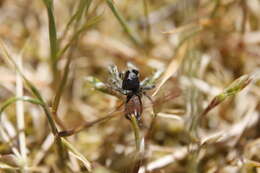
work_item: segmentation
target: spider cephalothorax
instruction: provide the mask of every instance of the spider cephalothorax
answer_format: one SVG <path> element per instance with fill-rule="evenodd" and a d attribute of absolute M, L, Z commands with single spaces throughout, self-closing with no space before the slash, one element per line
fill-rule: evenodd
<path fill-rule="evenodd" d="M 148 97 L 145 93 L 146 90 L 149 90 L 155 87 L 155 85 L 150 83 L 151 78 L 146 78 L 142 81 L 140 83 L 139 76 L 139 72 L 138 70 L 133 68 L 129 69 L 124 72 L 119 72 L 116 66 L 111 66 L 110 69 L 111 76 L 110 81 L 111 87 L 122 94 L 128 96 L 126 97 L 125 106 L 125 115 L 127 119 L 130 119 L 130 116 L 133 115 L 139 120 L 141 119 L 142 109 L 142 101 L 141 99 L 144 94 Z"/>
<path fill-rule="evenodd" d="M 140 87 L 139 74 L 139 72 L 137 70 L 133 69 L 131 70 L 127 70 L 125 73 L 122 84 L 122 89 L 127 90 L 131 90 L 133 92 L 138 92 Z"/>

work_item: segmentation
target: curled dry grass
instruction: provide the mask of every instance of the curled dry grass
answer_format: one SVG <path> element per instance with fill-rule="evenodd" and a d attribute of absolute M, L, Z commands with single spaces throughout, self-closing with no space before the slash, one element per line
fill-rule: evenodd
<path fill-rule="evenodd" d="M 187 173 L 191 172 L 250 173 L 260 172 L 259 111 L 260 43 L 259 20 L 260 2 L 256 0 L 245 1 L 241 0 L 198 0 L 154 1 L 150 0 L 134 1 L 101 0 L 57 1 L 50 0 L 34 1 L 13 1 L 1 0 L 0 5 L 1 15 L 0 22 L 0 37 L 1 41 L 0 64 L 0 172 L 87 172 L 102 173 L 143 172 Z M 154 75 L 148 82 L 156 82 L 156 88 L 148 94 L 154 99 L 152 103 L 144 96 L 143 126 L 139 127 L 134 119 L 130 122 L 123 117 L 123 104 L 124 97 L 107 87 L 108 72 L 107 67 L 112 64 L 116 64 L 123 71 L 129 61 L 133 63 L 140 69 L 141 78 Z"/>

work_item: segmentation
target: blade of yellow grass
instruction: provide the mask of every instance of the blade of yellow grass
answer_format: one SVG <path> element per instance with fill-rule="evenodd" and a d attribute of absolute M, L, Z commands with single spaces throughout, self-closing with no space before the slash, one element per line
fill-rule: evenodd
<path fill-rule="evenodd" d="M 24 164 L 22 166 L 22 172 L 24 173 L 28 172 L 25 169 L 28 163 L 27 164 L 26 141 L 26 137 L 24 131 L 25 127 L 24 110 L 24 105 L 22 101 L 17 101 L 16 104 L 16 108 L 17 126 L 19 134 L 18 136 L 19 142 L 19 147 Z M 16 96 L 19 97 L 23 97 L 23 80 L 19 72 L 16 72 Z M 16 58 L 18 67 L 23 71 L 22 59 L 23 49 L 22 50 L 18 56 Z M 26 48 L 26 45 L 25 46 Z"/>
<path fill-rule="evenodd" d="M 47 105 L 44 101 L 38 89 L 34 86 L 32 82 L 30 82 L 27 78 L 22 72 L 20 68 L 18 67 L 16 63 L 11 56 L 8 51 L 4 43 L 0 39 L 0 48 L 2 49 L 3 55 L 6 59 L 10 61 L 12 65 L 14 65 L 16 70 L 22 77 L 25 82 L 25 83 L 28 87 L 34 96 L 42 103 L 41 105 L 43 109 L 46 114 L 48 120 L 50 124 L 51 129 L 54 135 L 58 133 L 58 131 L 54 122 L 51 116 L 49 109 Z"/>
<path fill-rule="evenodd" d="M 58 130 L 55 123 L 54 119 L 52 117 L 51 112 L 48 106 L 44 100 L 40 92 L 34 85 L 31 81 L 27 79 L 27 77 L 23 74 L 21 70 L 13 59 L 9 53 L 7 48 L 6 48 L 4 43 L 0 39 L 0 47 L 3 53 L 2 53 L 5 58 L 10 61 L 12 65 L 14 65 L 17 72 L 19 72 L 25 83 L 28 87 L 34 96 L 39 100 L 41 104 L 40 104 L 46 116 L 50 126 L 51 132 L 52 130 L 53 135 L 57 137 L 56 140 L 57 147 L 59 155 L 59 163 L 60 167 L 62 166 L 67 153 L 63 150 L 63 146 L 61 144 L 61 139 L 58 135 Z M 64 166 L 61 168 L 65 168 Z"/>
<path fill-rule="evenodd" d="M 3 170 L 11 171 L 15 171 L 18 170 L 16 171 L 21 170 L 17 167 L 14 167 L 6 164 L 4 163 L 0 163 L 0 169 Z"/>
<path fill-rule="evenodd" d="M 168 31 L 164 31 L 161 33 L 168 34 L 174 34 L 182 32 L 188 29 L 196 28 L 200 28 L 207 27 L 213 24 L 214 24 L 214 20 L 212 19 L 206 18 L 202 18 L 197 21 L 181 26 L 177 28 L 172 29 Z"/>
<path fill-rule="evenodd" d="M 69 150 L 72 155 L 82 162 L 88 171 L 91 172 L 91 164 L 85 157 L 85 156 L 80 153 L 69 141 L 63 138 L 62 137 L 62 142 L 67 149 Z"/>
<path fill-rule="evenodd" d="M 166 34 L 175 34 L 183 31 L 192 27 L 193 27 L 197 26 L 193 23 L 192 24 L 188 24 L 177 28 L 172 29 L 168 31 L 164 31 L 161 33 Z"/>
<path fill-rule="evenodd" d="M 187 49 L 187 43 L 185 43 L 181 45 L 177 51 L 177 52 L 176 56 L 173 57 L 169 65 L 163 75 L 161 79 L 160 80 L 159 84 L 157 86 L 155 92 L 151 95 L 154 97 L 158 92 L 165 82 L 175 73 L 176 73 L 184 57 L 185 53 Z"/>

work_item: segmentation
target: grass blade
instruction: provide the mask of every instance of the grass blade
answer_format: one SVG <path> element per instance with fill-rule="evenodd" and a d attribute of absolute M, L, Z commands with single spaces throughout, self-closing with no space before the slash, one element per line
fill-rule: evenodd
<path fill-rule="evenodd" d="M 57 71 L 57 64 L 58 58 L 57 60 L 58 46 L 57 36 L 55 20 L 53 12 L 53 1 L 51 0 L 43 0 L 44 3 L 47 9 L 48 16 L 49 22 L 49 39 L 50 43 L 51 57 L 52 71 L 53 69 L 54 75 L 55 75 Z"/>
<path fill-rule="evenodd" d="M 78 10 L 76 11 L 74 15 L 73 14 L 66 26 L 65 32 L 67 32 L 69 28 L 73 23 L 74 22 L 76 21 L 77 22 L 79 21 L 84 13 L 85 9 L 86 11 L 87 12 L 92 1 L 93 0 L 81 0 L 78 5 L 79 5 L 78 8 Z"/>
<path fill-rule="evenodd" d="M 137 120 L 135 116 L 136 115 L 132 115 L 130 116 L 131 122 L 131 123 L 135 136 L 136 148 L 137 152 L 140 152 L 141 146 L 141 138 L 140 131 Z"/>
<path fill-rule="evenodd" d="M 73 14 L 69 20 L 69 21 L 66 26 L 61 38 L 59 40 L 60 43 L 65 37 L 66 39 L 67 34 L 69 30 L 69 29 L 74 22 L 75 24 L 74 30 L 77 30 L 78 28 L 78 26 L 83 15 L 88 12 L 90 5 L 92 1 L 93 0 L 80 0 L 77 9 L 78 10 L 74 13 L 76 14 Z M 63 51 L 63 50 L 61 51 L 59 52 L 58 57 L 57 59 L 59 59 L 62 55 L 64 52 Z M 60 53 L 61 52 L 63 52 L 63 53 L 62 54 Z M 72 39 L 74 37 L 73 35 Z"/>
<path fill-rule="evenodd" d="M 78 36 L 85 31 L 100 21 L 102 16 L 97 16 L 95 17 L 94 17 L 91 19 L 76 32 L 74 34 L 71 39 L 64 47 L 63 49 L 62 47 L 62 51 L 61 49 L 57 56 L 58 58 L 62 57 L 67 50 L 75 41 L 76 39 L 77 41 Z"/>
<path fill-rule="evenodd" d="M 23 160 L 23 164 L 21 168 L 23 173 L 24 173 L 28 172 L 24 169 L 28 166 L 27 160 L 26 143 L 26 138 L 24 130 L 25 128 L 24 109 L 24 105 L 22 101 L 17 101 L 16 104 L 16 118 L 18 130 L 19 135 L 18 133 L 19 146 L 20 152 Z M 24 87 L 23 86 L 23 80 L 19 73 L 17 71 L 16 76 L 16 96 L 19 97 L 23 97 L 24 93 L 23 92 Z M 22 55 L 18 55 L 20 56 L 17 56 L 17 63 L 21 70 L 23 70 L 22 63 Z"/>
<path fill-rule="evenodd" d="M 145 39 L 147 44 L 149 45 L 149 44 L 151 40 L 151 27 L 149 19 L 149 11 L 148 6 L 149 8 L 148 4 L 149 4 L 148 0 L 143 0 L 144 15 L 145 19 L 145 33 L 146 31 L 145 35 Z"/>
<path fill-rule="evenodd" d="M 162 74 L 162 78 L 161 78 L 159 83 L 156 88 L 156 89 L 152 95 L 153 97 L 158 93 L 160 89 L 167 80 L 176 72 L 177 72 L 178 69 L 180 65 L 181 64 L 187 49 L 187 44 L 183 44 L 177 51 L 177 52 L 176 56 L 174 56 L 167 68 L 163 75 Z"/>
<path fill-rule="evenodd" d="M 95 24 L 99 21 L 100 17 L 100 16 L 90 19 L 86 24 L 85 24 L 77 31 L 75 32 L 70 41 L 59 53 L 58 57 L 61 57 L 65 53 L 67 49 L 71 48 L 70 51 L 69 56 L 68 54 L 67 61 L 65 67 L 64 73 L 63 75 L 54 99 L 52 106 L 52 113 L 55 120 L 59 126 L 65 129 L 65 127 L 60 119 L 58 118 L 57 113 L 58 108 L 62 94 L 66 85 L 70 67 L 70 63 L 71 63 L 73 47 L 75 47 L 78 39 L 80 35 L 81 34 L 87 29 Z M 82 11 L 80 14 L 81 14 L 80 17 L 77 18 L 77 22 L 79 21 L 82 14 L 81 15 Z M 76 29 L 78 25 L 76 25 L 75 27 L 75 31 Z"/>
<path fill-rule="evenodd" d="M 90 173 L 92 169 L 91 167 L 91 163 L 77 150 L 70 142 L 63 138 L 62 137 L 62 142 L 63 144 L 73 155 L 74 156 L 83 163 L 86 168 Z"/>
<path fill-rule="evenodd" d="M 252 81 L 251 77 L 247 75 L 243 75 L 232 83 L 220 94 L 214 97 L 213 99 L 207 107 L 202 114 L 202 116 L 205 116 L 208 112 L 221 103 L 229 97 L 231 96 L 235 96 L 236 94 L 242 90 Z"/>
<path fill-rule="evenodd" d="M 141 41 L 137 38 L 136 34 L 132 31 L 130 27 L 127 23 L 123 16 L 122 15 L 115 6 L 113 1 L 111 0 L 106 0 L 107 3 L 109 7 L 118 21 L 121 25 L 124 30 L 130 39 L 135 45 L 143 47 L 142 46 L 142 45 Z"/>
<path fill-rule="evenodd" d="M 221 93 L 213 98 L 206 108 L 204 110 L 199 116 L 195 116 L 192 121 L 190 127 L 191 137 L 197 138 L 196 129 L 197 126 L 200 121 L 201 118 L 205 116 L 213 109 L 218 105 L 231 96 L 234 96 L 246 87 L 252 80 L 252 78 L 248 75 L 243 75 L 232 83 Z"/>
<path fill-rule="evenodd" d="M 1 115 L 7 107 L 14 103 L 18 101 L 22 101 L 27 102 L 34 104 L 41 105 L 43 104 L 40 100 L 32 98 L 27 96 L 22 96 L 24 97 L 14 97 L 10 98 L 3 103 L 0 108 L 0 117 L 1 119 Z"/>
<path fill-rule="evenodd" d="M 60 159 L 59 165 L 62 166 L 63 164 L 64 159 L 66 158 L 66 154 L 63 149 L 63 147 L 61 143 L 61 140 L 58 134 L 58 130 L 54 121 L 51 114 L 50 110 L 48 106 L 44 101 L 40 93 L 36 87 L 27 79 L 20 69 L 16 63 L 12 58 L 8 52 L 6 48 L 2 42 L 0 40 L 0 48 L 2 49 L 4 57 L 10 61 L 15 67 L 15 68 L 19 74 L 20 74 L 30 90 L 40 102 L 42 104 L 40 104 L 43 109 L 49 123 L 51 130 L 53 134 L 56 138 L 56 142 Z M 62 168 L 64 168 L 63 166 Z"/>
<path fill-rule="evenodd" d="M 1 163 L 0 161 L 0 168 L 1 170 L 14 171 L 18 171 L 21 169 L 19 167 L 15 167 L 8 165 L 4 163 Z"/>

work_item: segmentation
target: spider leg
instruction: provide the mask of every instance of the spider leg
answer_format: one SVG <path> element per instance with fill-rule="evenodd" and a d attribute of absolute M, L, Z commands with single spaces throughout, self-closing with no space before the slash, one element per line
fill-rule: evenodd
<path fill-rule="evenodd" d="M 111 77 L 110 79 L 114 86 L 115 84 L 117 88 L 120 88 L 122 84 L 122 80 L 120 76 L 121 75 L 116 66 L 115 65 L 111 65 L 110 67 L 109 65 L 109 72 L 111 76 Z"/>
<path fill-rule="evenodd" d="M 120 91 L 118 91 L 124 95 L 128 95 L 132 93 L 132 91 L 130 90 L 126 90 L 119 88 Z"/>
<path fill-rule="evenodd" d="M 150 90 L 156 87 L 155 86 L 154 84 L 151 84 L 149 85 L 142 86 L 142 90 Z"/>
<path fill-rule="evenodd" d="M 111 77 L 110 81 L 110 85 L 111 89 L 116 91 L 124 95 L 128 95 L 132 93 L 132 91 L 130 90 L 125 90 L 120 87 L 122 85 L 119 83 L 115 80 L 114 81 Z"/>
<path fill-rule="evenodd" d="M 125 73 L 126 72 L 119 72 L 119 76 L 121 80 L 123 80 Z"/>

